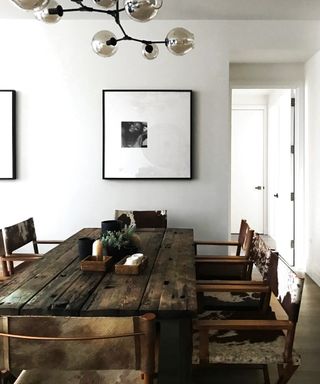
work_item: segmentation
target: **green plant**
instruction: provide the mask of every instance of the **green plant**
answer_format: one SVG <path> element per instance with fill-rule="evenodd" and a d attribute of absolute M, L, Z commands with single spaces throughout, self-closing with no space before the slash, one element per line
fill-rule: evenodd
<path fill-rule="evenodd" d="M 130 246 L 131 244 L 131 238 L 135 232 L 135 226 L 126 226 L 125 228 L 119 231 L 108 231 L 102 234 L 101 239 L 103 247 L 108 248 L 106 247 L 118 248 L 116 249 L 126 248 Z"/>

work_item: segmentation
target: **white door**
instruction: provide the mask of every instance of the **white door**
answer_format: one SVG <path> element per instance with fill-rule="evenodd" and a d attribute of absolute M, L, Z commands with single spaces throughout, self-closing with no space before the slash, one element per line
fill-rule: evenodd
<path fill-rule="evenodd" d="M 268 123 L 268 179 L 269 183 L 268 188 L 268 223 L 269 234 L 275 241 L 277 250 L 290 264 L 294 264 L 294 169 L 294 139 L 293 135 L 294 131 L 294 106 L 291 105 L 291 90 L 276 90 L 270 97 L 269 104 Z"/>
<path fill-rule="evenodd" d="M 233 106 L 232 110 L 231 171 L 231 233 L 238 233 L 241 218 L 246 219 L 251 227 L 260 233 L 264 233 L 264 137 L 265 113 L 265 107 L 254 106 L 250 107 Z"/>

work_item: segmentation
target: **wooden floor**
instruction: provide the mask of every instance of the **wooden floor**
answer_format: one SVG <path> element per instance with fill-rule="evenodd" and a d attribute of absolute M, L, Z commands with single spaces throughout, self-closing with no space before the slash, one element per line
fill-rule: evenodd
<path fill-rule="evenodd" d="M 302 364 L 291 379 L 288 384 L 320 384 L 320 288 L 310 278 L 306 277 L 306 280 L 303 294 L 302 303 L 295 340 L 295 349 L 301 354 L 302 360 Z M 193 384 L 233 384 L 237 382 L 244 384 L 264 384 L 262 372 L 253 370 L 241 370 L 237 369 L 231 370 L 219 370 L 215 369 L 194 377 Z M 275 373 L 271 367 L 270 374 L 272 384 L 276 383 Z"/>

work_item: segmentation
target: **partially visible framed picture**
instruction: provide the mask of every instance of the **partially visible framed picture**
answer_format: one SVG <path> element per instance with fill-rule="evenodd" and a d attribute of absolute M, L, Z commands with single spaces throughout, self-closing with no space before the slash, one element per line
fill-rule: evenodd
<path fill-rule="evenodd" d="M 0 179 L 16 179 L 16 142 L 15 144 L 16 126 L 15 112 L 16 106 L 16 92 L 13 90 L 0 90 Z"/>
<path fill-rule="evenodd" d="M 191 132 L 192 90 L 103 90 L 103 179 L 192 179 L 192 136 Z"/>

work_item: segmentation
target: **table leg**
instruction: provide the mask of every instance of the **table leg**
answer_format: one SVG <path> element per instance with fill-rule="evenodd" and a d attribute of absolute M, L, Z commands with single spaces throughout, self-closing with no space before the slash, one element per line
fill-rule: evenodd
<path fill-rule="evenodd" d="M 159 384 L 191 384 L 192 364 L 192 323 L 191 319 L 164 319 L 160 321 L 160 334 L 159 357 Z"/>

